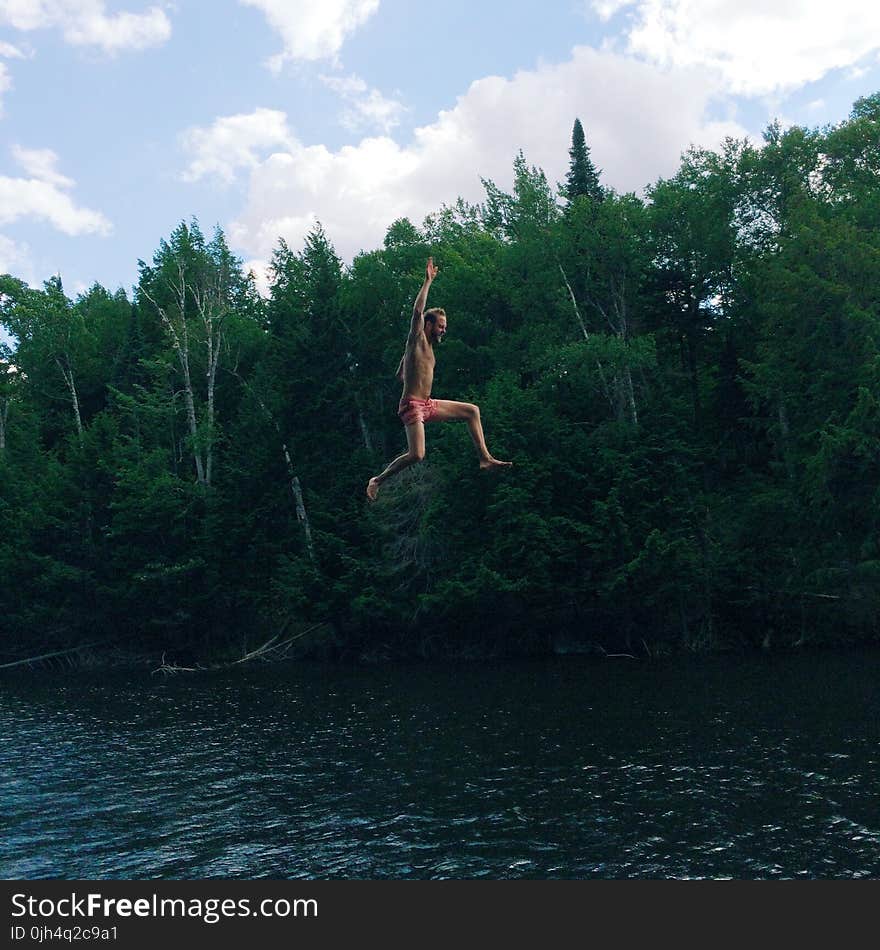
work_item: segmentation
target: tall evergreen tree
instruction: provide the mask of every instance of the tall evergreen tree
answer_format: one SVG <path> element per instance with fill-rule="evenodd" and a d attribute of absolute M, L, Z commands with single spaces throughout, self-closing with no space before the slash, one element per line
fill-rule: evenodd
<path fill-rule="evenodd" d="M 590 157 L 590 150 L 586 142 L 584 131 L 580 120 L 576 118 L 574 123 L 572 135 L 572 145 L 569 151 L 570 159 L 570 164 L 563 195 L 572 203 L 575 198 L 582 195 L 596 201 L 602 201 L 603 194 L 599 179 L 601 171 L 596 169 Z"/>

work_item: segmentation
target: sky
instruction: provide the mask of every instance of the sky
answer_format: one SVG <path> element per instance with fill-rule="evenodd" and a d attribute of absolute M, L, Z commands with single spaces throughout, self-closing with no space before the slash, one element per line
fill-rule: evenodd
<path fill-rule="evenodd" d="M 261 279 L 280 236 L 295 250 L 318 220 L 344 261 L 379 246 L 391 221 L 406 215 L 417 224 L 444 204 L 483 198 L 481 176 L 507 189 L 519 149 L 555 183 L 565 177 L 573 120 L 579 117 L 604 184 L 632 192 L 676 171 L 682 151 L 692 144 L 716 148 L 727 135 L 758 141 L 771 120 L 814 127 L 844 120 L 856 98 L 880 90 L 880 5 L 862 0 L 687 0 L 446 0 L 440 4 L 409 0 L 187 0 L 150 4 L 148 0 L 0 0 L 0 273 L 9 272 L 36 286 L 57 273 L 72 297 L 97 283 L 131 292 L 139 259 L 148 259 L 181 221 L 196 217 L 206 233 L 221 225 L 233 250 Z"/>

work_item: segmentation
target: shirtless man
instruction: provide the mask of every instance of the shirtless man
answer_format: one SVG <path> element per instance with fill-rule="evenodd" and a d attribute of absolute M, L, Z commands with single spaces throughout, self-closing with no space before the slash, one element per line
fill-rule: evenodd
<path fill-rule="evenodd" d="M 485 470 L 508 466 L 513 463 L 499 461 L 490 454 L 486 445 L 478 406 L 471 404 L 430 398 L 435 364 L 434 346 L 442 341 L 448 328 L 445 310 L 438 308 L 424 310 L 430 286 L 438 271 L 429 256 L 426 269 L 426 278 L 415 301 L 410 329 L 404 354 L 399 365 L 397 375 L 404 383 L 398 413 L 406 431 L 408 450 L 390 463 L 383 472 L 369 480 L 366 491 L 369 500 L 375 500 L 382 483 L 397 472 L 422 460 L 425 455 L 425 423 L 433 421 L 461 420 L 466 422 L 479 457 L 480 468 Z"/>

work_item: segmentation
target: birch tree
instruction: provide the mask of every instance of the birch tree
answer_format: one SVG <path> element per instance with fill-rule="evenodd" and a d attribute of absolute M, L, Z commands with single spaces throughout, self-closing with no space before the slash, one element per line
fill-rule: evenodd
<path fill-rule="evenodd" d="M 583 197 L 576 198 L 569 207 L 563 223 L 562 254 L 565 259 L 563 278 L 576 310 L 578 293 L 604 332 L 616 340 L 616 346 L 608 349 L 606 362 L 612 362 L 609 372 L 613 403 L 618 420 L 638 424 L 638 411 L 632 374 L 633 364 L 638 362 L 639 356 L 632 343 L 647 265 L 647 224 L 644 205 L 633 195 L 618 196 L 609 192 L 604 201 L 599 202 Z M 586 336 L 586 327 L 581 322 L 581 330 Z"/>
<path fill-rule="evenodd" d="M 79 383 L 79 369 L 93 347 L 91 331 L 84 320 L 82 311 L 74 307 L 64 293 L 61 277 L 56 276 L 45 282 L 43 291 L 32 289 L 21 280 L 6 276 L 0 279 L 0 310 L 5 324 L 18 340 L 17 361 L 42 400 L 52 403 L 66 402 L 77 440 L 82 444 L 83 428 Z M 53 378 L 63 385 L 61 392 Z"/>
<path fill-rule="evenodd" d="M 11 355 L 8 347 L 0 345 L 0 453 L 4 453 L 6 448 L 6 435 L 9 415 L 9 411 L 19 374 L 17 369 L 10 359 Z"/>
<path fill-rule="evenodd" d="M 206 243 L 197 223 L 182 224 L 173 232 L 169 241 L 162 241 L 150 267 L 140 261 L 141 275 L 138 294 L 157 315 L 178 363 L 190 447 L 197 481 L 202 488 L 210 489 L 214 474 L 217 439 L 216 387 L 228 321 L 247 295 L 247 286 L 238 262 L 231 254 L 219 229 L 210 243 Z"/>

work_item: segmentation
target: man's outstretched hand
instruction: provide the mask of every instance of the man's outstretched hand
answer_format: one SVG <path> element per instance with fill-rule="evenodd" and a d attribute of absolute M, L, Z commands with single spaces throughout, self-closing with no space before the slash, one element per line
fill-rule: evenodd
<path fill-rule="evenodd" d="M 429 257 L 428 260 L 426 270 L 426 276 L 429 281 L 433 281 L 437 274 L 440 269 L 433 264 L 433 257 Z"/>

